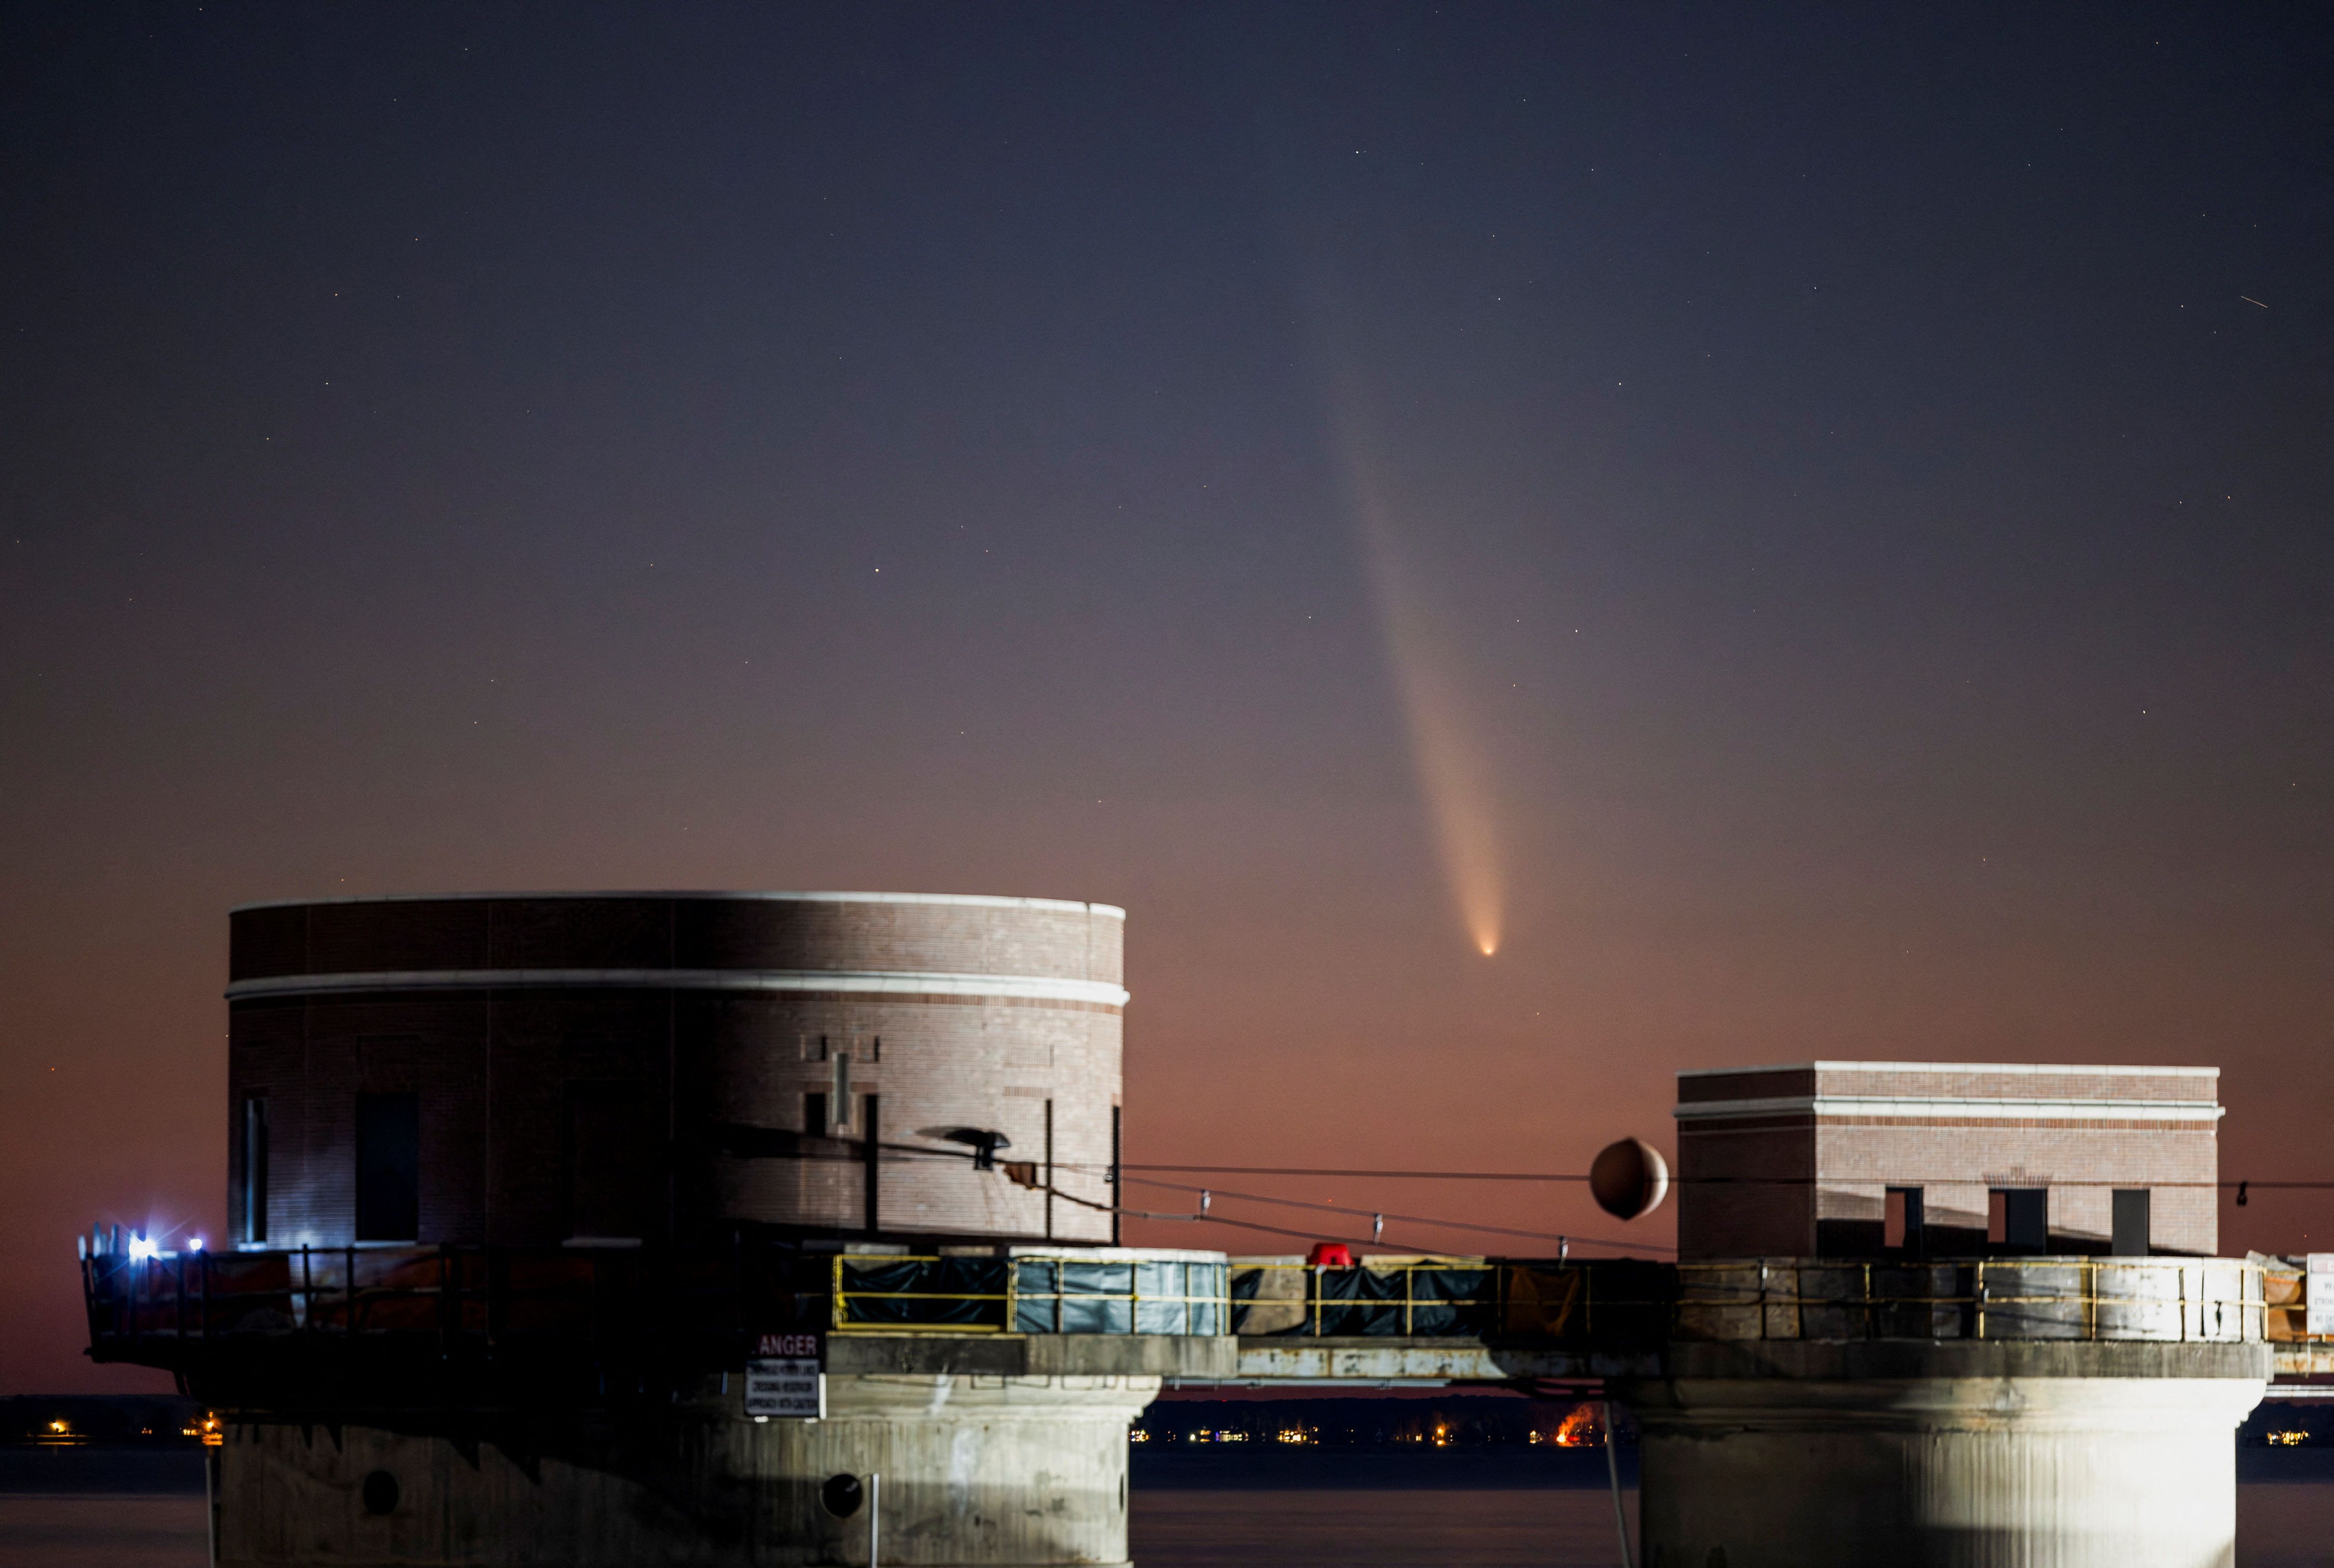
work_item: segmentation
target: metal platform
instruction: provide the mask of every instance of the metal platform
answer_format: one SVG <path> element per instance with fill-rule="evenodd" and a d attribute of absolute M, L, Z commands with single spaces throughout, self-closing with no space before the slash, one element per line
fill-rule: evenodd
<path fill-rule="evenodd" d="M 2259 1266 L 2228 1259 L 2063 1257 L 1877 1262 L 1774 1258 L 1683 1263 L 1424 1256 L 1374 1259 L 1351 1269 L 1191 1252 L 1032 1247 L 811 1250 L 793 1242 L 741 1234 L 711 1249 L 343 1248 L 90 1256 L 82 1263 L 93 1358 L 169 1369 L 188 1390 L 247 1408 L 361 1404 L 474 1408 L 652 1398 L 741 1368 L 763 1335 L 815 1333 L 831 1371 L 1011 1376 L 1138 1374 L 1191 1383 L 1315 1385 L 1576 1384 L 1657 1376 L 1696 1344 L 2041 1341 L 2261 1345 L 2271 1329 Z M 2280 1376 L 2319 1373 L 2334 1346 L 2277 1345 Z"/>

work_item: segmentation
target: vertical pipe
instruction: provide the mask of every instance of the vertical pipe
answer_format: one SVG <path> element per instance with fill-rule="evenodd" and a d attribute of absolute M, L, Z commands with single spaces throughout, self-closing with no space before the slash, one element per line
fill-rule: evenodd
<path fill-rule="evenodd" d="M 873 1237 L 881 1228 L 880 1191 L 880 1095 L 871 1092 L 864 1096 L 863 1133 L 863 1208 L 864 1228 Z"/>
<path fill-rule="evenodd" d="M 205 1468 L 207 1568 L 217 1568 L 219 1561 L 219 1449 L 210 1447 L 207 1441 L 203 1450 Z"/>
<path fill-rule="evenodd" d="M 1121 1215 L 1119 1212 L 1123 1203 L 1121 1195 L 1122 1128 L 1123 1108 L 1114 1104 L 1112 1108 L 1111 1129 L 1111 1148 L 1109 1176 L 1112 1208 L 1110 1241 L 1114 1247 L 1121 1245 Z"/>
<path fill-rule="evenodd" d="M 1613 1418 L 1613 1407 L 1610 1399 L 1601 1402 L 1610 1486 L 1621 1554 L 1622 1568 L 1633 1568 L 1630 1544 L 1617 1467 L 1617 1435 Z"/>
<path fill-rule="evenodd" d="M 1044 1158 L 1045 1162 L 1044 1235 L 1048 1242 L 1054 1239 L 1055 1134 L 1055 1101 L 1049 1098 L 1044 1103 Z"/>
<path fill-rule="evenodd" d="M 664 1103 L 666 1124 L 662 1180 L 665 1210 L 663 1240 L 672 1240 L 679 1231 L 680 1198 L 677 1162 L 670 1157 L 670 1151 L 677 1147 L 680 1133 L 677 1101 L 679 1086 L 678 1049 L 678 992 L 667 992 Z M 678 901 L 667 904 L 667 963 L 678 964 Z"/>
<path fill-rule="evenodd" d="M 876 1568 L 880 1561 L 880 1518 L 881 1515 L 880 1486 L 881 1479 L 880 1473 L 871 1472 L 869 1477 L 869 1568 Z"/>
<path fill-rule="evenodd" d="M 745 1320 L 742 1273 L 742 1229 L 734 1222 L 730 1227 L 730 1299 L 731 1333 L 743 1341 Z M 725 1371 L 723 1389 L 726 1396 L 727 1375 Z"/>
<path fill-rule="evenodd" d="M 483 1140 L 481 1168 L 481 1242 L 490 1249 L 494 1239 L 493 1195 L 496 1187 L 495 1141 L 494 1071 L 496 1051 L 494 992 L 491 988 L 486 992 L 482 1124 Z M 494 904 L 488 901 L 487 916 L 490 953 L 492 949 Z"/>

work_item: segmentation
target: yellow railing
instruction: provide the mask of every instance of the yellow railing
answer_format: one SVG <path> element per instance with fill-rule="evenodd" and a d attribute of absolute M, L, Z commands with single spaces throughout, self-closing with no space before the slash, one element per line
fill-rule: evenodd
<path fill-rule="evenodd" d="M 1386 1311 L 1398 1312 L 1401 1335 L 1420 1334 L 1421 1308 L 1426 1309 L 1427 1331 L 1451 1331 L 1450 1326 L 1436 1321 L 1447 1316 L 1480 1316 L 1496 1290 L 1496 1270 L 1482 1258 L 1419 1257 L 1370 1257 L 1355 1268 L 1332 1268 L 1275 1259 L 1233 1260 L 1234 1277 L 1246 1288 L 1233 1301 L 1241 1333 L 1253 1335 L 1300 1333 L 1312 1338 L 1336 1332 L 1344 1319 L 1373 1318 Z M 1420 1294 L 1421 1276 L 1433 1276 L 1429 1293 Z M 1389 1283 L 1398 1287 L 1398 1293 L 1370 1293 Z M 1466 1293 L 1452 1293 L 1462 1283 Z"/>
<path fill-rule="evenodd" d="M 1356 1268 L 1328 1267 L 1272 1257 L 1232 1260 L 1237 1331 L 1248 1336 L 1481 1338 L 1487 1336 L 1582 1342 L 1595 1333 L 1628 1344 L 1665 1337 L 1674 1285 L 1666 1266 L 1633 1260 L 1534 1261 L 1423 1255 L 1365 1258 Z"/>
<path fill-rule="evenodd" d="M 954 1256 L 929 1253 L 841 1253 L 830 1264 L 830 1331 L 848 1333 L 1153 1333 L 1218 1335 L 1230 1332 L 1225 1265 L 1219 1261 L 1134 1253 L 1104 1257 L 1067 1250 L 1058 1253 L 1016 1253 L 1008 1256 Z"/>

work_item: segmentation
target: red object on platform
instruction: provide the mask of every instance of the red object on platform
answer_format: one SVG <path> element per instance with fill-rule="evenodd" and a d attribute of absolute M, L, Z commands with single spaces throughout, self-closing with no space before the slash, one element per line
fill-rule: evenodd
<path fill-rule="evenodd" d="M 1345 1244 L 1324 1243 L 1316 1243 L 1308 1254 L 1307 1262 L 1309 1265 L 1318 1267 L 1350 1268 L 1356 1266 L 1350 1247 Z"/>

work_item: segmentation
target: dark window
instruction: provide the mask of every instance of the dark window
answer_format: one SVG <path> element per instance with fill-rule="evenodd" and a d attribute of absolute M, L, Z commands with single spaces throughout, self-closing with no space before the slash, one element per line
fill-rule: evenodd
<path fill-rule="evenodd" d="M 419 1238 L 420 1096 L 416 1093 L 360 1093 L 356 1099 L 356 1241 L 411 1241 Z"/>
<path fill-rule="evenodd" d="M 826 1137 L 828 1132 L 827 1109 L 827 1096 L 821 1091 L 804 1094 L 804 1109 L 803 1130 L 806 1135 L 814 1137 Z"/>
<path fill-rule="evenodd" d="M 265 1097 L 254 1095 L 245 1099 L 242 1134 L 243 1195 L 242 1239 L 249 1243 L 264 1243 L 267 1238 L 268 1128 Z"/>
<path fill-rule="evenodd" d="M 1884 1247 L 1918 1256 L 1924 1249 L 1924 1200 L 1923 1188 L 1890 1186 L 1886 1189 L 1884 1215 Z"/>
<path fill-rule="evenodd" d="M 827 1100 L 828 1113 L 832 1119 L 832 1131 L 837 1137 L 844 1136 L 851 1132 L 854 1099 L 851 1085 L 852 1060 L 848 1052 L 838 1051 L 833 1054 L 833 1086 Z"/>
<path fill-rule="evenodd" d="M 641 1085 L 624 1082 L 570 1083 L 567 1089 L 568 1234 L 573 1237 L 642 1239 L 649 1234 L 661 1198 L 651 1099 Z"/>
<path fill-rule="evenodd" d="M 2150 1193 L 2148 1189 L 2115 1189 L 2112 1194 L 2112 1254 L 2119 1256 L 2147 1256 L 2151 1250 L 2150 1220 Z"/>
<path fill-rule="evenodd" d="M 1989 1193 L 1988 1240 L 1990 1244 L 2008 1252 L 2035 1253 L 2045 1252 L 2049 1245 L 2047 1188 L 1994 1189 Z"/>

